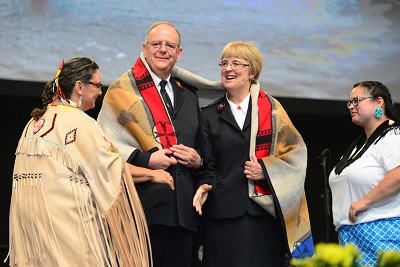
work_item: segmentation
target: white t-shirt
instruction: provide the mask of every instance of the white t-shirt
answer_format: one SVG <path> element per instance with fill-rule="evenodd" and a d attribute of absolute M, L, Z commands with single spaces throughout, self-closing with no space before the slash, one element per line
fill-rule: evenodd
<path fill-rule="evenodd" d="M 400 134 L 395 135 L 393 129 L 375 144 L 373 143 L 364 153 L 361 157 L 345 168 L 343 170 L 340 175 L 336 175 L 333 169 L 330 174 L 329 179 L 329 183 L 332 193 L 332 208 L 333 220 L 336 230 L 342 225 L 351 225 L 348 215 L 350 204 L 361 199 L 375 187 L 383 178 L 385 174 L 396 167 L 400 166 Z M 379 203 L 373 205 L 368 209 L 358 215 L 356 223 L 361 223 L 373 221 L 384 218 L 400 217 L 400 193 Z"/>

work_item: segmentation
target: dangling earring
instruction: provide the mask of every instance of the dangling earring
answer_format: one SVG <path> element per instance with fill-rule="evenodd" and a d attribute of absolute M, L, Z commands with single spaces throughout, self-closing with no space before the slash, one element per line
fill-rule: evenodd
<path fill-rule="evenodd" d="M 374 112 L 374 116 L 378 119 L 382 117 L 383 115 L 383 111 L 381 107 L 380 106 L 376 106 L 376 108 Z"/>
<path fill-rule="evenodd" d="M 82 94 L 79 98 L 78 108 L 81 109 L 82 107 L 82 103 L 81 105 L 82 99 Z"/>

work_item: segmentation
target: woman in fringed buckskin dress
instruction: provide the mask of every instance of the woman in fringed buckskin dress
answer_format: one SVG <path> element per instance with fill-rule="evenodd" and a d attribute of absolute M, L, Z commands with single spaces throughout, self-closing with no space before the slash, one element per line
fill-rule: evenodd
<path fill-rule="evenodd" d="M 96 99 L 101 93 L 101 78 L 98 65 L 91 59 L 83 57 L 76 57 L 62 63 L 54 80 L 47 83 L 42 93 L 43 109 L 34 109 L 18 143 L 13 176 L 12 196 L 10 209 L 9 250 L 8 260 L 10 266 L 139 266 L 152 266 L 151 253 L 147 226 L 143 210 L 133 182 L 157 179 L 173 187 L 170 175 L 162 170 L 152 170 L 141 168 L 125 163 L 120 157 L 115 147 L 110 143 L 97 126 L 96 122 L 83 111 L 94 108 Z"/>

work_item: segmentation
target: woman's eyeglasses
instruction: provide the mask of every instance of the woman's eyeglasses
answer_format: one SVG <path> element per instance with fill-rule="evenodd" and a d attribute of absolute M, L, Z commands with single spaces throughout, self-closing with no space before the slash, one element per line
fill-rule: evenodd
<path fill-rule="evenodd" d="M 357 106 L 359 103 L 360 102 L 365 99 L 372 98 L 374 97 L 372 96 L 358 96 L 347 102 L 347 107 L 350 107 L 351 104 L 353 104 L 353 106 Z"/>
<path fill-rule="evenodd" d="M 222 69 L 224 69 L 228 67 L 228 65 L 230 65 L 232 69 L 237 69 L 242 68 L 246 66 L 251 66 L 248 64 L 242 63 L 238 61 L 232 61 L 234 62 L 224 61 L 226 60 L 222 61 L 218 64 Z"/>
<path fill-rule="evenodd" d="M 101 89 L 102 85 L 102 83 L 95 83 L 88 81 L 90 82 L 86 82 L 87 84 L 91 84 L 98 88 L 99 89 Z"/>

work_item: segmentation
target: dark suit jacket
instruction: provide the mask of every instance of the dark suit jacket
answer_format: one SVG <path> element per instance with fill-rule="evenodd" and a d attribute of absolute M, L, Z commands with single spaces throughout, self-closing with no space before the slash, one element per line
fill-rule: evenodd
<path fill-rule="evenodd" d="M 174 179 L 175 186 L 175 190 L 171 190 L 166 184 L 157 184 L 150 182 L 136 184 L 137 191 L 140 197 L 146 216 L 147 221 L 149 225 L 156 225 L 181 226 L 194 231 L 196 230 L 196 214 L 192 204 L 194 193 L 194 179 L 192 170 L 178 164 L 167 169 Z M 196 94 L 178 82 L 180 86 L 178 86 L 175 79 L 172 76 L 170 80 L 174 91 L 174 109 L 171 118 L 174 127 L 178 142 L 192 148 L 197 147 L 199 117 L 200 113 L 198 98 Z M 148 167 L 148 163 L 152 152 L 142 152 L 135 150 L 128 159 L 128 162 L 137 166 Z"/>
<path fill-rule="evenodd" d="M 199 185 L 204 183 L 211 184 L 213 187 L 203 208 L 204 215 L 208 218 L 228 218 L 237 217 L 243 215 L 246 210 L 253 215 L 265 215 L 266 213 L 262 208 L 249 198 L 248 193 L 248 181 L 244 173 L 244 165 L 249 159 L 251 101 L 249 101 L 249 107 L 246 118 L 244 123 L 243 130 L 240 129 L 232 113 L 229 105 L 225 96 L 224 97 L 210 105 L 201 109 L 203 114 L 200 125 L 200 149 L 208 168 L 199 173 L 200 177 Z"/>

